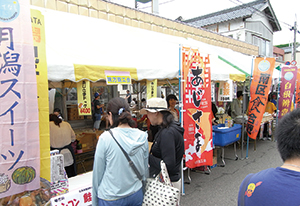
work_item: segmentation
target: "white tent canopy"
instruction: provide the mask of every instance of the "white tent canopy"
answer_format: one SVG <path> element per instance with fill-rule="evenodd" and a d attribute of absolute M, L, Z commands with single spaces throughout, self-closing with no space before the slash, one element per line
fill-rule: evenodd
<path fill-rule="evenodd" d="M 129 68 L 136 68 L 137 72 L 137 81 L 145 79 L 151 80 L 156 79 L 169 79 L 178 78 L 179 74 L 180 57 L 179 50 L 180 45 L 189 46 L 196 48 L 211 56 L 211 62 L 212 80 L 226 80 L 230 78 L 230 74 L 236 74 L 240 75 L 244 73 L 236 69 L 237 67 L 251 75 L 251 65 L 252 57 L 227 49 L 206 44 L 192 39 L 188 39 L 137 28 L 116 23 L 105 20 L 45 9 L 37 7 L 32 7 L 41 11 L 45 18 L 46 52 L 48 68 L 48 79 L 51 81 L 61 81 L 67 79 L 74 82 L 79 80 L 75 78 L 74 68 L 74 64 L 87 65 Z M 226 59 L 227 63 L 222 60 Z M 85 79 L 89 79 L 88 75 Z"/>

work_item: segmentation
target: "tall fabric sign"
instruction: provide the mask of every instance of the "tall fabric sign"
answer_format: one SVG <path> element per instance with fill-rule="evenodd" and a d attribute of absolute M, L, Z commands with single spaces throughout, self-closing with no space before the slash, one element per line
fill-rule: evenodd
<path fill-rule="evenodd" d="M 298 69 L 297 70 L 297 76 L 296 91 L 296 95 L 295 99 L 297 100 L 295 100 L 296 106 L 296 108 L 300 108 L 300 68 Z"/>
<path fill-rule="evenodd" d="M 218 97 L 218 101 L 229 102 L 233 101 L 232 100 L 233 94 L 233 81 L 231 80 L 226 80 L 228 81 L 223 81 L 219 83 Z"/>
<path fill-rule="evenodd" d="M 185 130 L 184 136 L 185 144 L 185 157 L 186 167 L 193 168 L 204 165 L 212 165 L 212 158 L 213 154 L 212 145 L 212 136 L 211 113 L 211 86 L 210 61 L 209 55 L 200 54 L 199 50 L 186 47 L 182 47 L 182 68 L 184 81 L 183 90 L 183 110 L 185 111 L 183 114 L 183 126 Z"/>
<path fill-rule="evenodd" d="M 0 1 L 0 75 L 0 81 L 1 85 L 0 90 L 0 140 L 1 144 L 0 151 L 0 198 L 19 193 L 24 191 L 36 189 L 40 187 L 40 161 L 39 138 L 39 123 L 38 114 L 37 87 L 34 60 L 33 41 L 30 18 L 29 1 L 7 0 L 5 1 Z"/>
<path fill-rule="evenodd" d="M 157 97 L 157 79 L 153 80 L 154 81 L 147 80 L 147 99 L 154 98 L 152 97 Z"/>
<path fill-rule="evenodd" d="M 39 120 L 40 142 L 40 161 L 41 165 L 40 172 L 40 176 L 50 181 L 50 155 L 49 118 L 48 83 L 48 78 L 47 69 L 45 40 L 44 17 L 39 10 L 31 10 L 31 20 L 33 37 L 34 49 L 35 64 L 37 84 L 38 101 L 39 113 Z M 52 109 L 51 113 L 54 111 Z"/>
<path fill-rule="evenodd" d="M 78 107 L 78 111 L 79 115 L 91 115 L 91 105 L 90 88 L 90 82 L 86 80 L 84 80 L 77 83 L 77 93 Z"/>
<path fill-rule="evenodd" d="M 279 119 L 289 112 L 291 108 L 292 100 L 295 88 L 295 84 L 297 76 L 297 67 L 295 66 L 284 66 L 281 70 L 281 79 L 280 94 L 278 102 L 278 111 L 279 109 L 278 117 Z"/>
<path fill-rule="evenodd" d="M 254 61 L 253 75 L 253 79 L 251 83 L 250 92 L 250 96 L 251 98 L 249 103 L 248 112 L 247 133 L 250 138 L 255 139 L 259 130 L 267 102 L 268 98 L 268 93 L 269 93 L 272 80 L 272 76 L 275 64 L 275 58 L 256 58 Z"/>

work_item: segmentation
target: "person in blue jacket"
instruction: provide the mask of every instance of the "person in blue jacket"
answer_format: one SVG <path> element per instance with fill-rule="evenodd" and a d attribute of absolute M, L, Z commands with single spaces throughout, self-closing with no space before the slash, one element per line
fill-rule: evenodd
<path fill-rule="evenodd" d="M 277 141 L 277 147 L 284 164 L 276 168 L 270 168 L 254 174 L 249 174 L 243 181 L 240 187 L 238 199 L 238 206 L 264 206 L 268 205 L 277 206 L 293 206 L 300 205 L 300 197 L 299 193 L 300 189 L 300 108 L 285 115 L 279 122 L 275 132 L 275 138 Z"/>
<path fill-rule="evenodd" d="M 104 131 L 99 138 L 97 145 L 94 159 L 93 174 L 92 197 L 93 206 L 115 206 L 119 205 L 126 206 L 141 206 L 143 202 L 142 182 L 130 166 L 124 154 L 111 135 L 108 131 Z M 133 128 L 136 124 L 131 117 L 128 102 L 123 98 L 118 97 L 110 100 L 107 106 L 107 117 L 110 123 L 112 132 L 115 138 L 128 154 L 142 176 L 144 180 L 148 177 L 148 158 L 149 154 L 147 137 L 147 133 L 136 128 Z"/>

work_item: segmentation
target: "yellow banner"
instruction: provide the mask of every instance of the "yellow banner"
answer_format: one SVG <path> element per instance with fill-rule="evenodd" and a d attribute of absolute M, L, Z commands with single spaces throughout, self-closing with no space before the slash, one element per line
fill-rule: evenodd
<path fill-rule="evenodd" d="M 36 71 L 37 85 L 39 117 L 40 144 L 40 160 L 41 164 L 40 169 L 40 176 L 50 181 L 50 149 L 49 126 L 49 113 L 48 90 L 48 85 L 47 66 L 46 57 L 45 40 L 44 17 L 40 11 L 31 9 L 31 17 L 33 37 L 34 46 L 35 64 Z"/>
<path fill-rule="evenodd" d="M 90 82 L 86 80 L 85 80 L 77 83 L 77 93 L 78 107 L 78 111 L 79 115 L 91 115 L 91 105 L 90 88 Z"/>
<path fill-rule="evenodd" d="M 157 79 L 153 80 L 154 81 L 147 80 L 147 99 L 154 98 L 152 97 L 157 97 Z"/>

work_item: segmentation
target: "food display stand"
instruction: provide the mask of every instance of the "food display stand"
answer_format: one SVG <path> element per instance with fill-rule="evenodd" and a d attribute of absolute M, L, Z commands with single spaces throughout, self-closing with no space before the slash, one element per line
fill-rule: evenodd
<path fill-rule="evenodd" d="M 225 124 L 218 124 L 220 125 L 213 126 L 213 143 L 215 146 L 216 147 L 220 147 L 222 151 L 221 158 L 222 156 L 222 162 L 223 164 L 219 166 L 225 166 L 225 162 L 224 157 L 225 156 L 224 147 L 231 144 L 234 144 L 235 160 L 239 159 L 238 158 L 236 151 L 236 143 L 239 139 L 240 140 L 241 135 L 241 131 L 242 125 L 238 124 L 233 125 L 235 126 L 229 127 L 225 127 Z"/>

